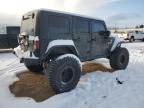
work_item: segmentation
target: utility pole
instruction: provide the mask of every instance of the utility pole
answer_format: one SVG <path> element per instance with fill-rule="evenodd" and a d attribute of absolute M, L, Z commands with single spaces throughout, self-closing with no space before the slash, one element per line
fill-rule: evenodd
<path fill-rule="evenodd" d="M 115 26 L 115 33 L 117 33 L 116 23 Z"/>

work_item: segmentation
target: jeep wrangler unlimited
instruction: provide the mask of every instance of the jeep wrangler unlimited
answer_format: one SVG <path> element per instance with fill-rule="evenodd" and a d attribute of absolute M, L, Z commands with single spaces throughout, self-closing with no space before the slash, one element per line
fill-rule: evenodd
<path fill-rule="evenodd" d="M 124 69 L 127 67 L 129 60 L 129 54 L 127 49 L 121 47 L 122 40 L 121 42 L 116 38 L 110 37 L 110 32 L 108 31 L 104 21 L 102 20 L 96 19 L 89 17 L 60 12 L 56 12 L 51 10 L 37 10 L 26 13 L 22 18 L 21 29 L 18 39 L 19 46 L 13 50 L 20 59 L 20 62 L 24 63 L 27 68 L 31 71 L 38 73 L 44 72 L 49 84 L 56 93 L 60 93 L 69 91 L 75 88 L 80 78 L 82 69 L 81 62 L 93 60 L 99 58 L 109 58 L 111 67 L 116 70 L 120 69 Z"/>

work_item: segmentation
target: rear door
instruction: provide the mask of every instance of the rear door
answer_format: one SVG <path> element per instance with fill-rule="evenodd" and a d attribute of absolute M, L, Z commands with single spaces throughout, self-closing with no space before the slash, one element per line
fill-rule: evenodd
<path fill-rule="evenodd" d="M 109 38 L 107 38 L 103 35 L 100 35 L 99 32 L 102 31 L 107 31 L 105 23 L 102 21 L 97 21 L 99 20 L 95 21 L 97 20 L 92 20 L 91 23 L 92 30 L 91 33 L 92 37 L 91 35 L 91 59 L 93 59 L 101 57 L 105 57 L 107 53 L 109 47 L 108 44 Z"/>
<path fill-rule="evenodd" d="M 134 36 L 134 39 L 139 39 L 140 33 L 139 31 L 135 31 L 133 35 L 131 36 Z"/>
<path fill-rule="evenodd" d="M 35 34 L 36 31 L 35 26 L 36 22 L 35 24 L 36 14 L 32 12 L 30 13 L 28 13 L 23 16 L 22 19 L 20 30 L 20 33 L 19 40 L 21 44 L 22 50 L 27 51 L 28 50 L 33 51 L 33 42 L 34 41 L 30 40 L 29 36 L 31 36 L 31 38 L 35 38 L 35 36 L 39 36 Z"/>
<path fill-rule="evenodd" d="M 80 57 L 80 58 L 82 61 L 87 60 L 91 59 L 90 58 L 90 41 L 89 43 L 90 37 L 90 26 L 89 19 L 78 17 L 73 17 L 73 29 L 74 27 L 73 32 L 73 40 L 79 53 Z"/>
<path fill-rule="evenodd" d="M 144 37 L 144 36 L 143 32 L 139 31 L 138 34 L 138 39 L 143 39 Z"/>

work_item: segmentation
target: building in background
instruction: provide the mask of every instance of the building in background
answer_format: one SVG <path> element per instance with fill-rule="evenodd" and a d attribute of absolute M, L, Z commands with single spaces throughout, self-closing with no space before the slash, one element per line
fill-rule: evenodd
<path fill-rule="evenodd" d="M 14 48 L 15 47 L 18 45 L 17 37 L 20 32 L 20 27 L 18 26 L 6 26 L 2 25 L 4 26 L 0 26 L 0 49 Z"/>

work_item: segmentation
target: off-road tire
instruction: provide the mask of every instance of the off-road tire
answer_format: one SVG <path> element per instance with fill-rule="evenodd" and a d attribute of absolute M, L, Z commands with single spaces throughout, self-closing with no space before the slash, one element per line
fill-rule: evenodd
<path fill-rule="evenodd" d="M 27 69 L 34 73 L 42 74 L 43 72 L 43 67 L 39 65 L 31 65 L 25 62 L 24 61 L 24 65 L 28 68 Z"/>
<path fill-rule="evenodd" d="M 125 48 L 118 48 L 114 50 L 111 54 L 110 59 L 110 63 L 111 67 L 115 70 L 119 70 L 124 69 L 126 68 L 129 62 L 129 53 L 127 49 Z"/>
<path fill-rule="evenodd" d="M 48 68 L 44 70 L 45 75 L 48 80 L 48 82 L 50 86 L 56 93 L 60 93 L 67 92 L 75 88 L 77 84 L 79 81 L 81 73 L 81 69 L 80 65 L 76 59 L 72 57 L 68 57 L 70 56 L 66 57 L 65 57 L 61 59 L 56 59 L 52 61 L 48 64 Z"/>

